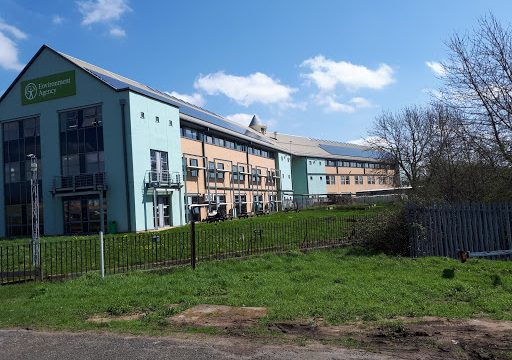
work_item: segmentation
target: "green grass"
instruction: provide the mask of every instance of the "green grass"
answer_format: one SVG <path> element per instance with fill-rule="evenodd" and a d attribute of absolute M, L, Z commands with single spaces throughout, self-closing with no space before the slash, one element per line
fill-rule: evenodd
<path fill-rule="evenodd" d="M 258 217 L 214 223 L 198 223 L 196 229 L 196 245 L 198 258 L 217 258 L 223 256 L 243 256 L 272 251 L 285 251 L 321 245 L 335 244 L 354 236 L 358 224 L 356 220 L 369 216 L 374 216 L 387 207 L 338 207 L 320 208 L 296 212 L 284 212 Z M 152 264 L 185 261 L 190 258 L 190 226 L 185 226 L 156 233 L 132 234 L 121 234 L 105 237 L 106 270 L 114 272 L 130 267 L 146 267 Z M 92 269 L 99 269 L 99 239 L 94 236 L 42 238 L 41 254 L 43 273 L 50 275 L 61 275 L 73 273 L 82 273 Z M 31 272 L 31 248 L 25 243 L 7 241 L 0 245 L 0 277 L 12 281 L 18 279 L 14 274 Z M 159 241 L 154 241 L 153 236 L 159 236 Z"/>
<path fill-rule="evenodd" d="M 362 204 L 356 204 L 354 205 L 343 205 L 323 206 L 302 210 L 297 212 L 293 211 L 287 212 L 283 211 L 260 216 L 255 216 L 248 218 L 242 218 L 215 223 L 197 222 L 196 227 L 198 230 L 229 229 L 238 227 L 272 222 L 273 223 L 286 223 L 308 219 L 319 219 L 329 217 L 343 218 L 346 217 L 377 214 L 394 206 L 390 204 L 378 204 L 374 206 L 370 206 Z M 74 240 L 87 240 L 92 238 L 96 239 L 99 235 L 93 234 L 91 235 L 74 235 L 52 236 L 41 236 L 41 242 L 52 242 Z M 0 244 L 25 244 L 30 242 L 31 238 L 5 238 L 0 240 Z M 159 231 L 158 233 L 167 234 L 186 232 L 190 232 L 190 225 L 186 225 L 176 227 L 171 229 Z M 106 234 L 105 238 L 122 236 L 131 237 L 135 237 L 136 233 L 120 233 L 118 234 Z"/>
<path fill-rule="evenodd" d="M 265 255 L 245 260 L 229 260 L 218 262 L 201 262 L 195 272 L 190 267 L 178 267 L 169 273 L 136 272 L 131 274 L 110 276 L 103 281 L 95 274 L 89 274 L 78 279 L 65 282 L 38 282 L 0 287 L 0 327 L 27 327 L 43 329 L 64 329 L 75 330 L 98 329 L 136 333 L 160 334 L 175 331 L 165 320 L 172 314 L 201 303 L 237 306 L 266 306 L 270 312 L 260 325 L 277 321 L 323 319 L 332 324 L 360 321 L 382 321 L 402 316 L 438 316 L 452 318 L 481 317 L 512 320 L 512 263 L 503 261 L 471 260 L 464 264 L 449 259 L 433 258 L 412 259 L 369 254 L 353 249 L 338 249 L 329 251 L 295 252 L 285 255 Z M 124 322 L 119 321 L 101 325 L 90 324 L 85 320 L 94 314 L 103 313 L 120 314 L 135 311 L 151 311 L 144 319 Z M 443 278 L 443 270 L 454 269 L 454 278 Z M 180 308 L 170 310 L 164 305 L 178 303 Z"/>

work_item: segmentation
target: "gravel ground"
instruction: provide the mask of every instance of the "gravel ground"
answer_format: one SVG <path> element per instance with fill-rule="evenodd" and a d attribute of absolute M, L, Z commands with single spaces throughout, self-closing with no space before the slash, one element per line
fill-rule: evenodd
<path fill-rule="evenodd" d="M 377 360 L 389 360 L 397 358 L 355 350 L 317 345 L 300 346 L 280 345 L 267 345 L 238 338 L 195 335 L 189 335 L 170 337 L 127 336 L 103 333 L 90 333 L 44 332 L 25 330 L 0 330 L 0 360 L 29 360 L 33 359 L 42 360 L 56 359 L 63 360 L 93 359 L 98 360 L 107 359 L 111 360 L 120 359 L 149 359 L 153 360 L 166 359 L 201 360 L 206 359 L 275 359 L 288 360 L 312 359 Z"/>

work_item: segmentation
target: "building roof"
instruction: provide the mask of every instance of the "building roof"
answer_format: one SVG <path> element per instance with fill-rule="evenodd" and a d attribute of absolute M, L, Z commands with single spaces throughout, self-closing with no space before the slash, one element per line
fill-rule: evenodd
<path fill-rule="evenodd" d="M 178 107 L 180 111 L 180 115 L 187 115 L 186 120 L 202 126 L 207 126 L 213 129 L 230 133 L 232 135 L 244 138 L 249 141 L 272 148 L 276 146 L 264 136 L 258 132 L 205 109 L 175 97 L 166 92 L 161 91 L 141 83 L 86 62 L 82 60 L 66 54 L 59 52 L 57 53 L 94 76 L 117 91 L 125 90 L 129 90 L 169 104 Z"/>
<path fill-rule="evenodd" d="M 254 115 L 249 125 L 249 127 L 259 126 L 263 125 L 262 124 L 258 117 L 255 116 L 257 115 Z"/>
<path fill-rule="evenodd" d="M 273 132 L 265 135 L 251 128 L 264 126 L 258 118 L 254 115 L 249 126 L 244 126 L 212 112 L 156 89 L 66 54 L 57 51 L 44 44 L 27 64 L 9 87 L 0 98 L 2 100 L 31 65 L 43 50 L 47 49 L 57 54 L 93 76 L 116 91 L 132 91 L 179 108 L 181 118 L 189 122 L 234 136 L 271 148 L 298 156 L 353 160 L 378 160 L 379 156 L 366 147 L 358 145 Z"/>
<path fill-rule="evenodd" d="M 273 141 L 288 152 L 297 156 L 321 158 L 332 159 L 338 159 L 360 161 L 369 161 L 367 160 L 381 161 L 379 154 L 364 146 L 348 143 L 313 138 L 279 133 L 275 132 L 271 132 L 267 134 Z"/>

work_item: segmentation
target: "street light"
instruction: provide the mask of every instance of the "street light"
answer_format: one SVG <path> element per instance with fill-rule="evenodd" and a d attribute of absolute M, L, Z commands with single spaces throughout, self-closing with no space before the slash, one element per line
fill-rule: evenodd
<path fill-rule="evenodd" d="M 38 176 L 38 169 L 37 158 L 35 154 L 30 154 L 26 157 L 30 159 L 31 185 L 31 199 L 32 217 L 31 215 L 32 223 L 32 263 L 36 270 L 36 271 L 40 271 L 40 267 L 39 250 L 40 246 L 39 205 L 39 199 Z"/>

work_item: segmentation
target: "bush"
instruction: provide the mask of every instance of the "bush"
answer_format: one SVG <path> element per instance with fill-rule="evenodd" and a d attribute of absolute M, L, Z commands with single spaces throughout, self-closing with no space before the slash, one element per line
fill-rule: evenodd
<path fill-rule="evenodd" d="M 409 231 L 405 208 L 402 206 L 394 208 L 390 208 L 385 210 L 374 217 L 369 217 L 357 220 L 355 231 L 355 244 L 361 246 L 369 251 L 383 253 L 390 255 L 406 256 L 410 256 Z"/>

